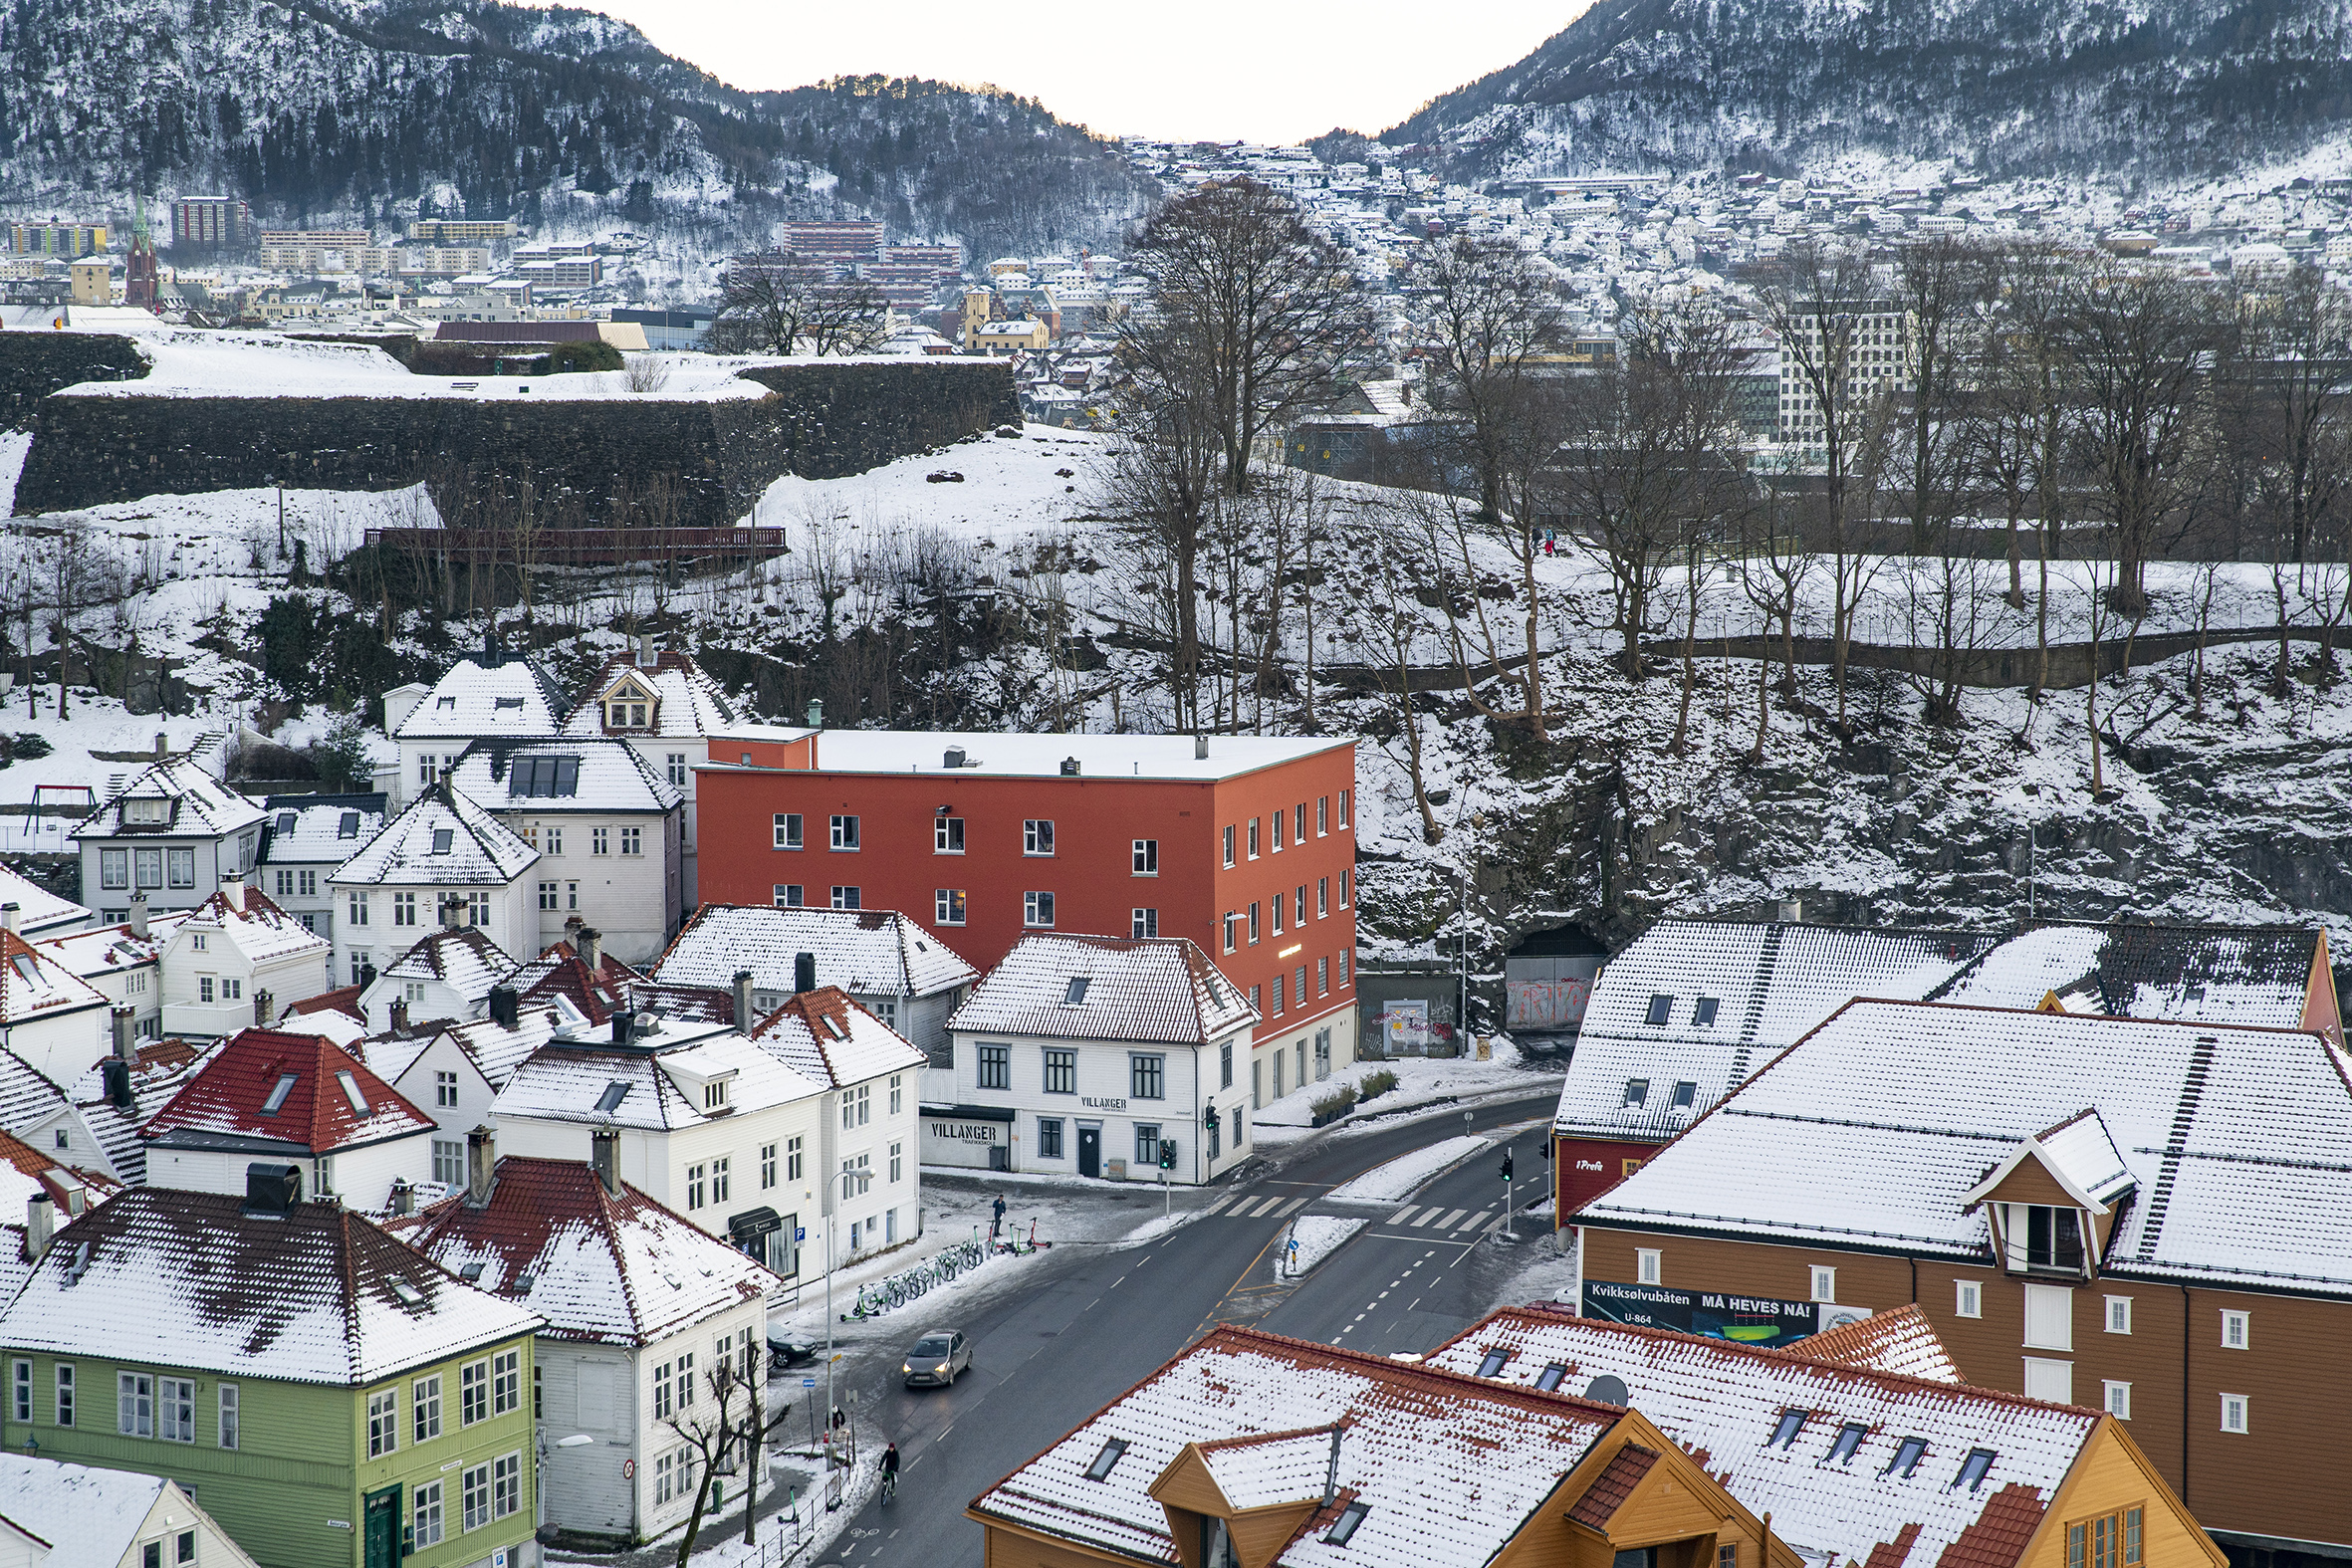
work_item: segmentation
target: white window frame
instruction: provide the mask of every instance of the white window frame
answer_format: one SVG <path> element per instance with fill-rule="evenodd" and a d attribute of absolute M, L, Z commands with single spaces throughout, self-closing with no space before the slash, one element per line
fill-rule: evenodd
<path fill-rule="evenodd" d="M 2119 1420 L 2128 1421 L 2132 1418 L 2131 1397 L 2132 1384 L 2127 1381 L 2103 1380 L 2103 1392 L 2102 1407 L 2108 1414 Z"/>
<path fill-rule="evenodd" d="M 2222 1309 L 2221 1347 L 2232 1350 L 2244 1350 L 2250 1348 L 2250 1312 L 2242 1309 Z"/>
<path fill-rule="evenodd" d="M 1811 1291 L 1810 1300 L 1816 1303 L 1834 1304 L 1836 1300 L 1836 1267 L 1827 1265 L 1810 1265 L 1809 1270 Z"/>
<path fill-rule="evenodd" d="M 1981 1280 L 1957 1279 L 1956 1283 L 1956 1296 L 1955 1317 L 1970 1319 L 1981 1319 L 1983 1315 L 1983 1288 Z"/>
<path fill-rule="evenodd" d="M 1155 877 L 1159 875 L 1158 862 L 1158 840 L 1137 838 L 1131 841 L 1131 875 L 1142 877 Z"/>
<path fill-rule="evenodd" d="M 1636 1248 L 1636 1283 L 1644 1285 L 1662 1285 L 1662 1248 Z"/>
<path fill-rule="evenodd" d="M 837 852 L 857 852 L 860 848 L 860 819 L 856 813 L 833 813 L 828 818 L 828 848 Z"/>
<path fill-rule="evenodd" d="M 2105 1313 L 2104 1322 L 2104 1331 L 2111 1334 L 2132 1335 L 2132 1297 L 2109 1295 L 2104 1298 Z"/>
<path fill-rule="evenodd" d="M 2250 1401 L 2248 1396 L 2243 1394 L 2223 1393 L 2220 1397 L 2222 1408 L 2220 1431 L 2227 1434 L 2245 1435 L 2250 1433 Z"/>

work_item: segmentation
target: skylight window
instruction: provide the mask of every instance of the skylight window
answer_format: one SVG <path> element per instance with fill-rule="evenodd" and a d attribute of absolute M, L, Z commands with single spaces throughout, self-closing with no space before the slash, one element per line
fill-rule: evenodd
<path fill-rule="evenodd" d="M 1981 1486 L 1997 1456 L 1995 1451 L 1984 1449 L 1973 1449 L 1966 1457 L 1953 1483 L 1955 1487 L 1964 1486 L 1974 1493 Z"/>
<path fill-rule="evenodd" d="M 1917 1437 L 1909 1437 L 1900 1441 L 1894 1456 L 1882 1473 L 1898 1475 L 1903 1478 L 1910 1478 L 1929 1447 L 1925 1439 Z"/>
<path fill-rule="evenodd" d="M 292 833 L 295 829 L 297 817 L 295 812 L 289 810 L 280 812 L 276 822 L 276 831 L 280 833 Z"/>
<path fill-rule="evenodd" d="M 263 1115 L 275 1115 L 280 1111 L 299 1079 L 299 1073 L 285 1073 L 280 1075 L 264 1102 Z"/>
<path fill-rule="evenodd" d="M 836 1039 L 846 1040 L 849 1036 L 841 1021 L 832 1015 L 828 1013 L 822 1016 L 827 1031 Z"/>
<path fill-rule="evenodd" d="M 485 1265 L 482 1260 L 477 1259 L 464 1264 L 459 1271 L 460 1277 L 469 1284 L 478 1284 L 483 1274 Z"/>
<path fill-rule="evenodd" d="M 1567 1368 L 1561 1363 L 1553 1362 L 1546 1365 L 1537 1376 L 1535 1383 L 1537 1389 L 1544 1392 L 1554 1392 L 1564 1378 Z"/>
<path fill-rule="evenodd" d="M 1645 1021 L 1650 1026 L 1665 1026 L 1670 1020 L 1674 997 L 1663 994 L 1653 994 L 1649 1001 Z"/>
<path fill-rule="evenodd" d="M 452 695 L 446 695 L 436 698 L 436 711 L 453 711 L 456 705 L 456 698 Z"/>
<path fill-rule="evenodd" d="M 1692 1021 L 1695 1026 L 1705 1027 L 1713 1024 L 1716 1020 L 1720 1000 L 1702 996 L 1695 1000 Z"/>
<path fill-rule="evenodd" d="M 336 1076 L 347 1100 L 357 1115 L 364 1116 L 371 1114 L 369 1105 L 353 1074 L 348 1070 L 338 1070 Z"/>
<path fill-rule="evenodd" d="M 1837 1462 L 1850 1465 L 1868 1430 L 1867 1425 L 1855 1423 L 1843 1424 L 1822 1463 Z"/>
<path fill-rule="evenodd" d="M 1811 1414 L 1808 1410 L 1785 1409 L 1781 1414 L 1766 1448 L 1786 1449 L 1792 1444 Z"/>
<path fill-rule="evenodd" d="M 1083 975 L 1069 978 L 1064 999 L 1064 1005 L 1075 1006 L 1085 1002 L 1091 978 Z"/>
<path fill-rule="evenodd" d="M 1505 1348 L 1493 1348 L 1486 1352 L 1475 1375 L 1481 1378 L 1492 1378 L 1499 1374 L 1510 1359 L 1511 1352 Z"/>
<path fill-rule="evenodd" d="M 1327 1544 L 1344 1547 L 1369 1513 L 1369 1505 L 1361 1501 L 1351 1501 L 1341 1512 L 1324 1539 Z"/>
<path fill-rule="evenodd" d="M 631 1085 L 624 1081 L 614 1080 L 608 1082 L 595 1104 L 595 1109 L 600 1113 L 608 1114 L 615 1111 L 630 1090 Z"/>
<path fill-rule="evenodd" d="M 1104 1481 L 1127 1449 L 1128 1445 L 1118 1439 L 1107 1440 L 1083 1473 L 1087 1479 L 1098 1481 Z"/>
<path fill-rule="evenodd" d="M 524 705 L 524 699 L 518 695 L 511 697 L 498 697 L 494 699 L 494 712 L 508 710 L 520 711 Z"/>
<path fill-rule="evenodd" d="M 455 831 L 450 828 L 438 828 L 433 830 L 431 853 L 435 855 L 445 855 L 451 853 Z"/>
<path fill-rule="evenodd" d="M 1697 1086 L 1695 1082 L 1685 1080 L 1677 1083 L 1673 1091 L 1672 1106 L 1677 1109 L 1687 1109 L 1694 1105 Z"/>
<path fill-rule="evenodd" d="M 509 780 L 511 796 L 569 797 L 577 794 L 580 764 L 578 757 L 528 757 L 515 760 Z"/>
<path fill-rule="evenodd" d="M 1645 1106 L 1649 1088 L 1649 1080 L 1636 1078 L 1627 1080 L 1622 1105 L 1626 1107 Z"/>
<path fill-rule="evenodd" d="M 31 955 L 19 954 L 13 958 L 13 966 L 20 979 L 29 986 L 39 986 L 40 982 L 39 970 L 35 960 Z"/>
<path fill-rule="evenodd" d="M 410 1281 L 403 1276 L 393 1275 L 388 1277 L 387 1284 L 392 1294 L 403 1306 L 420 1307 L 426 1304 L 426 1296 Z"/>
<path fill-rule="evenodd" d="M 510 1288 L 514 1294 L 528 1295 L 536 1282 L 536 1273 L 529 1271 L 525 1271 L 517 1275 Z"/>
<path fill-rule="evenodd" d="M 355 810 L 341 812 L 338 827 L 338 838 L 356 838 L 358 833 L 360 813 Z"/>

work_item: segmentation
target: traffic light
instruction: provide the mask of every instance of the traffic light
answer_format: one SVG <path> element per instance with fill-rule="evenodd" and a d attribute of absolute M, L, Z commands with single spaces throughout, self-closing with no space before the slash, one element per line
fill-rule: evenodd
<path fill-rule="evenodd" d="M 1513 1153 L 1508 1147 L 1504 1152 L 1501 1170 L 1501 1178 L 1506 1182 L 1511 1182 L 1514 1178 L 1514 1166 Z"/>
<path fill-rule="evenodd" d="M 1159 1144 L 1159 1155 L 1158 1164 L 1162 1170 L 1174 1170 L 1177 1165 L 1177 1147 L 1174 1140 L 1162 1139 Z"/>
<path fill-rule="evenodd" d="M 1205 1109 L 1203 1126 L 1205 1131 L 1213 1133 L 1219 1129 L 1220 1117 L 1218 1109 L 1212 1104 Z"/>

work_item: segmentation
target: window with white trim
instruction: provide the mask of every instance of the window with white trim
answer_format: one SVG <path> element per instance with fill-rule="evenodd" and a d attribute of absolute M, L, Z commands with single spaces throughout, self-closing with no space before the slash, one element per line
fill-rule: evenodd
<path fill-rule="evenodd" d="M 1815 1265 L 1809 1269 L 1810 1277 L 1811 1301 L 1818 1303 L 1834 1303 L 1836 1299 L 1835 1281 L 1836 1267 Z"/>
<path fill-rule="evenodd" d="M 2226 1433 L 2244 1434 L 2249 1432 L 2249 1400 L 2247 1395 L 2225 1393 L 2221 1395 L 2222 1411 L 2220 1430 Z"/>
<path fill-rule="evenodd" d="M 1636 1250 L 1637 1269 L 1637 1283 L 1648 1285 L 1662 1284 L 1662 1249 L 1640 1248 Z"/>
<path fill-rule="evenodd" d="M 2103 1409 L 2118 1420 L 2131 1420 L 2131 1383 L 2106 1379 L 2103 1383 Z"/>
<path fill-rule="evenodd" d="M 1982 1285 L 1980 1281 L 1962 1279 L 1956 1281 L 1956 1301 L 1955 1316 L 1963 1318 L 1982 1318 Z"/>
<path fill-rule="evenodd" d="M 2222 1311 L 2222 1347 L 2240 1351 L 2249 1347 L 2250 1331 L 2250 1315 L 2248 1311 L 2226 1309 Z"/>
<path fill-rule="evenodd" d="M 2128 1296 L 2111 1296 L 2105 1297 L 2105 1331 L 2112 1334 L 2132 1334 L 2132 1298 Z"/>

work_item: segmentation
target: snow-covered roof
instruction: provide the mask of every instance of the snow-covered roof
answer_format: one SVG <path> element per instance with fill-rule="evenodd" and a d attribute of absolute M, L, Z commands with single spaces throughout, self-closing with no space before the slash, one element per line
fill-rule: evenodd
<path fill-rule="evenodd" d="M 1832 1362 L 1939 1383 L 1958 1384 L 1965 1380 L 1919 1304 L 1908 1303 L 1858 1318 L 1804 1338 L 1789 1348 L 1810 1360 Z"/>
<path fill-rule="evenodd" d="M 597 966 L 593 971 L 569 941 L 559 941 L 509 974 L 502 983 L 515 989 L 524 1006 L 560 998 L 585 1021 L 603 1024 L 612 1012 L 630 1008 L 631 987 L 644 979 L 634 968 L 607 953 L 599 952 Z"/>
<path fill-rule="evenodd" d="M 490 1016 L 447 1025 L 436 1037 L 448 1037 L 464 1052 L 494 1091 L 504 1086 L 518 1066 L 558 1032 L 588 1022 L 569 1002 L 561 999 L 519 1006 L 516 1026 L 510 1029 Z M 414 1060 L 413 1053 L 400 1063 L 401 1072 Z"/>
<path fill-rule="evenodd" d="M 0 1452 L 0 1518 L 39 1538 L 51 1551 L 34 1559 L 44 1568 L 115 1568 L 130 1559 L 137 1538 L 170 1480 L 163 1476 L 66 1462 L 33 1455 Z"/>
<path fill-rule="evenodd" d="M 611 1195 L 584 1162 L 508 1157 L 498 1160 L 491 1201 L 479 1210 L 454 1197 L 386 1229 L 454 1273 L 545 1315 L 544 1337 L 641 1346 L 727 1308 L 760 1299 L 783 1282 L 763 1264 L 627 1186 Z"/>
<path fill-rule="evenodd" d="M 1623 1414 L 1586 1402 L 1230 1326 L 1223 1325 L 974 1500 L 976 1515 L 1140 1562 L 1177 1561 L 1168 1514 L 1149 1488 L 1191 1445 L 1198 1445 L 1221 1489 L 1230 1486 L 1253 1501 L 1321 1501 L 1336 1424 L 1345 1423 L 1336 1451 L 1338 1491 L 1369 1508 L 1345 1546 L 1323 1540 L 1327 1530 L 1302 1530 L 1279 1554 L 1287 1568 L 1434 1568 L 1490 1562 Z M 1099 1479 L 1088 1475 L 1113 1442 L 1123 1446 Z"/>
<path fill-rule="evenodd" d="M 564 724 L 562 733 L 570 739 L 610 735 L 644 739 L 679 739 L 704 737 L 725 731 L 750 719 L 689 654 L 678 649 L 658 651 L 650 668 L 632 654 L 610 658 L 584 690 L 581 702 Z M 644 727 L 613 727 L 603 703 L 624 683 L 650 698 Z"/>
<path fill-rule="evenodd" d="M 2127 1016 L 2298 1028 L 2303 1026 L 2315 972 L 2324 974 L 2324 934 L 2316 927 L 2217 927 L 2048 923 L 2002 941 L 1929 995 L 1929 1000 L 1987 1007 L 2032 1008 L 2054 995 L 2067 1009 Z M 2323 1019 L 2341 1044 L 2339 1018 Z"/>
<path fill-rule="evenodd" d="M 146 937 L 135 936 L 129 923 L 99 927 L 37 939 L 37 946 L 86 980 L 157 963 L 162 950 L 189 912 L 174 911 L 149 916 Z"/>
<path fill-rule="evenodd" d="M 0 929 L 0 1024 L 16 1026 L 49 1016 L 70 1013 L 94 1007 L 107 1008 L 107 997 L 67 966 L 46 944 L 31 944 L 15 934 Z"/>
<path fill-rule="evenodd" d="M 2107 1214 L 2111 1204 L 2136 1188 L 2136 1179 L 2096 1110 L 2087 1108 L 2066 1121 L 2023 1139 L 1963 1198 L 1972 1205 L 1992 1196 L 2020 1165 L 2032 1159 L 2079 1205 L 2097 1217 Z"/>
<path fill-rule="evenodd" d="M 553 813 L 587 811 L 605 813 L 662 812 L 680 807 L 684 796 L 623 741 L 591 739 L 474 742 L 449 771 L 449 781 L 457 791 L 495 810 Z"/>
<path fill-rule="evenodd" d="M 90 909 L 55 894 L 4 866 L 0 866 L 0 904 L 15 903 L 19 910 L 17 928 L 19 934 L 33 940 L 65 934 L 88 925 L 94 916 Z"/>
<path fill-rule="evenodd" d="M 134 776 L 67 833 L 70 837 L 162 836 L 220 837 L 262 821 L 263 807 L 229 787 L 183 754 L 161 758 Z M 162 801 L 152 819 L 125 820 L 124 812 L 127 801 Z"/>
<path fill-rule="evenodd" d="M 172 939 L 175 944 L 196 931 L 232 942 L 252 963 L 259 964 L 313 952 L 323 960 L 333 944 L 311 930 L 265 895 L 259 887 L 235 878 L 225 879 L 220 889 L 189 913 Z"/>
<path fill-rule="evenodd" d="M 485 1003 L 490 991 L 505 980 L 515 969 L 513 962 L 481 928 L 441 926 L 433 929 L 388 966 L 360 998 L 363 1009 L 372 997 L 392 989 L 404 981 L 435 981 L 455 992 L 472 1008 Z"/>
<path fill-rule="evenodd" d="M 652 977 L 667 983 L 719 988 L 731 988 L 735 973 L 749 969 L 754 991 L 774 995 L 794 991 L 796 955 L 807 951 L 816 958 L 818 983 L 858 995 L 929 996 L 977 981 L 978 971 L 937 936 L 899 912 L 705 904 L 686 921 L 652 970 Z"/>
<path fill-rule="evenodd" d="M 697 1126 L 713 1120 L 685 1084 L 731 1074 L 727 1117 L 818 1096 L 825 1087 L 795 1069 L 782 1058 L 731 1029 L 705 1032 L 675 1050 L 602 1044 L 589 1040 L 551 1040 L 518 1066 L 493 1103 L 493 1116 L 568 1121 L 659 1132 Z"/>
<path fill-rule="evenodd" d="M 385 796 L 379 792 L 351 794 L 270 796 L 264 804 L 269 826 L 260 861 L 263 865 L 339 865 L 382 828 L 387 807 Z"/>
<path fill-rule="evenodd" d="M 1586 1223 L 1991 1261 L 1988 1216 L 1968 1196 L 2026 1139 L 2050 1136 L 2088 1107 L 2146 1201 L 2125 1206 L 2096 1264 L 2101 1274 L 2214 1284 L 2232 1281 L 2306 1294 L 2352 1296 L 2352 1057 L 2314 1033 L 1866 1000 L 1848 1006 L 1614 1188 L 1577 1211 Z M 2099 1163 L 2085 1138 L 2070 1154 L 2088 1172 Z"/>
<path fill-rule="evenodd" d="M 1023 937 L 948 1020 L 951 1028 L 964 1031 L 1180 1044 L 1206 1044 L 1257 1020 L 1260 1014 L 1191 939 L 1133 939 L 1089 936 L 1032 935 Z"/>
<path fill-rule="evenodd" d="M 1511 1354 L 1494 1381 L 1529 1388 L 1550 1364 L 1565 1367 L 1560 1390 L 1580 1394 L 1600 1375 L 1623 1381 L 1627 1403 L 1686 1449 L 1707 1454 L 1706 1465 L 1750 1511 L 1770 1514 L 1774 1534 L 1810 1559 L 1872 1562 L 1875 1548 L 1917 1529 L 1906 1561 L 1934 1565 L 1971 1529 L 1983 1554 L 1967 1558 L 1973 1568 L 2001 1568 L 2017 1560 L 2031 1532 L 1996 1529 L 2024 1513 L 2029 1523 L 2048 1505 L 2102 1419 L 2098 1413 L 1957 1384 L 1878 1373 L 1797 1353 L 1549 1313 L 1505 1309 L 1475 1325 L 1427 1357 L 1427 1365 L 1470 1374 L 1497 1348 Z M 1963 1462 L 1978 1449 L 1993 1451 L 1992 1465 L 1978 1485 L 1955 1484 Z M 1866 1430 L 1849 1462 L 1829 1461 L 1829 1450 L 1849 1424 Z M 1906 1440 L 1925 1440 L 1914 1468 L 1890 1470 Z M 1787 1412 L 1805 1413 L 1794 1434 L 1773 1443 Z"/>
<path fill-rule="evenodd" d="M 1663 1140 L 1682 1130 L 1760 1066 L 1856 997 L 1917 999 L 1942 984 L 1998 940 L 1990 934 L 1933 931 L 1901 932 L 1794 924 L 1660 921 L 1604 966 L 1594 984 L 1554 1118 L 1557 1131 L 1573 1135 Z"/>
<path fill-rule="evenodd" d="M 146 1120 L 168 1103 L 211 1052 L 176 1038 L 139 1043 L 131 1060 L 128 1082 L 130 1105 L 118 1105 L 109 1093 L 105 1072 L 106 1056 L 93 1062 L 66 1091 L 120 1179 L 133 1185 L 144 1185 L 147 1146 L 139 1130 Z"/>
<path fill-rule="evenodd" d="M 350 1388 L 538 1329 L 538 1313 L 472 1287 L 336 1202 L 302 1202 L 283 1215 L 248 1216 L 240 1197 L 141 1187 L 127 1191 L 60 1230 L 53 1244 L 0 1319 L 0 1336 L 16 1349 Z"/>
<path fill-rule="evenodd" d="M 517 879 L 541 858 L 539 852 L 445 780 L 421 793 L 329 877 L 337 886 L 503 886 Z"/>
<path fill-rule="evenodd" d="M 828 987 L 793 996 L 748 1031 L 759 1045 L 780 1057 L 803 1076 L 831 1089 L 856 1084 L 888 1074 L 923 1068 L 928 1056 L 837 988 Z"/>
<path fill-rule="evenodd" d="M 1220 735 L 1209 738 L 1208 758 L 1196 758 L 1192 736 L 1031 734 L 825 730 L 818 737 L 815 767 L 823 772 L 899 774 L 1059 777 L 1066 759 L 1076 759 L 1082 777 L 1215 782 L 1315 755 L 1352 750 L 1353 738 L 1276 738 Z M 961 749 L 965 758 L 958 769 L 946 769 L 943 758 L 949 749 Z M 725 750 L 713 739 L 714 764 Z"/>
<path fill-rule="evenodd" d="M 403 742 L 442 739 L 492 739 L 512 741 L 556 736 L 569 703 L 553 680 L 529 656 L 508 650 L 494 649 L 456 660 L 393 732 L 392 739 Z"/>
<path fill-rule="evenodd" d="M 212 1053 L 175 1095 L 146 1121 L 141 1134 L 151 1142 L 181 1148 L 322 1154 L 430 1133 L 436 1124 L 361 1061 L 324 1036 L 253 1026 L 240 1031 Z"/>

